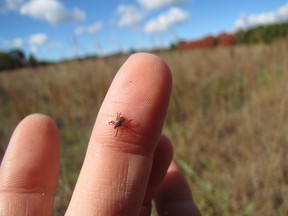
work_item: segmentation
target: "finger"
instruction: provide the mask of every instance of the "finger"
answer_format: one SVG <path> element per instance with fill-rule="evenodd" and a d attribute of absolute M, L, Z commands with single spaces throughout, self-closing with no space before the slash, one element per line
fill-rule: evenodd
<path fill-rule="evenodd" d="M 121 68 L 115 77 L 107 94 L 98 114 L 91 137 L 82 169 L 70 204 L 66 215 L 138 215 L 142 205 L 151 170 L 154 152 L 160 137 L 168 105 L 171 89 L 171 76 L 168 66 L 159 58 L 150 54 L 137 54 L 131 56 Z M 134 119 L 126 126 L 129 128 L 123 127 L 115 137 L 114 125 L 110 125 L 107 123 L 115 119 L 116 113 L 121 113 L 127 120 Z"/>
<path fill-rule="evenodd" d="M 168 168 L 171 162 L 173 154 L 173 148 L 171 143 L 169 139 L 164 135 L 162 135 L 155 151 L 153 159 L 153 163 L 151 172 L 147 189 L 144 200 L 142 209 L 141 210 L 141 216 L 148 215 L 150 216 L 151 206 L 151 202 L 154 198 L 158 189 L 160 184 L 164 178 Z"/>
<path fill-rule="evenodd" d="M 51 215 L 53 211 L 54 194 L 56 192 L 59 174 L 60 144 L 56 125 L 54 123 L 51 119 L 45 116 L 37 114 L 35 114 L 25 118 L 17 127 L 13 134 L 2 162 L 0 173 L 0 215 Z"/>
<path fill-rule="evenodd" d="M 201 216 L 200 212 L 197 207 L 193 202 L 191 193 L 187 182 L 183 174 L 179 169 L 175 163 L 176 162 L 172 162 L 169 168 L 164 180 L 161 185 L 156 197 L 156 204 L 157 210 L 160 216 L 175 216 L 179 215 L 184 216 Z"/>

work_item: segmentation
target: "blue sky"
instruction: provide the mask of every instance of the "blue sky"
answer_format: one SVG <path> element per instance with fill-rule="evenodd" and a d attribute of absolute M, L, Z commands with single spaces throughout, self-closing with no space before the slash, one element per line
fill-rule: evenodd
<path fill-rule="evenodd" d="M 33 53 L 37 59 L 54 61 L 94 54 L 103 55 L 120 51 L 127 51 L 133 49 L 149 49 L 153 47 L 165 47 L 178 40 L 188 40 L 197 38 L 207 35 L 233 31 L 239 29 L 245 29 L 256 25 L 279 22 L 288 20 L 288 0 L 236 0 L 232 1 L 216 0 L 117 0 L 101 1 L 97 0 L 91 1 L 69 0 L 0 0 L 0 49 L 5 51 L 15 48 L 19 48 L 24 51 L 26 55 Z"/>

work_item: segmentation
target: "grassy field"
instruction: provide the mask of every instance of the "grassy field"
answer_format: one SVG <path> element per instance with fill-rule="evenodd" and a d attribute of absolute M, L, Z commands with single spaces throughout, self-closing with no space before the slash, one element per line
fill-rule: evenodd
<path fill-rule="evenodd" d="M 284 215 L 288 215 L 288 48 L 288 40 L 282 40 L 269 45 L 256 45 L 181 52 L 173 51 L 157 53 L 169 64 L 173 74 L 173 91 L 164 131 L 174 141 L 175 158 L 185 173 L 194 193 L 194 197 L 204 215 Z M 0 129 L 1 157 L 11 134 L 18 122 L 28 114 L 36 112 L 48 114 L 55 119 L 61 131 L 62 143 L 61 177 L 55 204 L 55 215 L 63 215 L 67 206 L 85 154 L 86 147 L 95 117 L 107 90 L 116 72 L 128 56 L 120 56 L 104 59 L 94 59 L 65 62 L 38 68 L 27 68 L 11 72 L 0 73 Z"/>

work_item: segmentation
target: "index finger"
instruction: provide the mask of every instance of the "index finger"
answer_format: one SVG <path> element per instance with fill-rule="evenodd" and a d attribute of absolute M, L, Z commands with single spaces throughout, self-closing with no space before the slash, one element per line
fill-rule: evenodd
<path fill-rule="evenodd" d="M 153 154 L 160 137 L 170 97 L 172 81 L 171 74 L 169 69 L 165 62 L 155 55 L 141 53 L 131 56 L 121 68 L 115 77 L 99 111 L 91 137 L 83 166 L 67 213 L 75 215 L 137 215 L 142 204 L 150 174 L 153 158 Z M 115 128 L 107 123 L 115 119 L 117 113 L 121 113 L 127 120 L 134 119 L 126 127 L 115 136 Z"/>

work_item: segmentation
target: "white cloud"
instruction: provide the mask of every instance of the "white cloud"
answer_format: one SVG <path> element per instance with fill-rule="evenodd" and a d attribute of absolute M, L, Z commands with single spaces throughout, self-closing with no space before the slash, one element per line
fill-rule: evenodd
<path fill-rule="evenodd" d="M 241 29 L 246 29 L 252 27 L 261 25 L 270 24 L 286 21 L 288 20 L 288 3 L 287 3 L 275 11 L 273 11 L 257 14 L 248 15 L 246 14 L 242 14 L 239 19 L 235 22 L 234 26 L 236 30 Z"/>
<path fill-rule="evenodd" d="M 31 53 L 36 54 L 38 52 L 39 48 L 45 45 L 49 42 L 48 36 L 44 33 L 38 33 L 36 34 L 30 35 L 27 40 L 28 44 L 30 48 L 30 52 L 33 52 Z"/>
<path fill-rule="evenodd" d="M 19 7 L 22 2 L 23 4 L 23 0 L 1 0 L 3 1 L 2 5 L 3 3 L 3 7 L 0 8 L 0 11 L 3 12 L 14 10 L 18 10 Z"/>
<path fill-rule="evenodd" d="M 12 47 L 16 48 L 20 48 L 24 43 L 24 40 L 21 38 L 14 38 L 16 39 L 12 40 L 12 45 L 11 43 Z"/>
<path fill-rule="evenodd" d="M 161 14 L 156 18 L 152 20 L 149 21 L 144 27 L 144 32 L 147 33 L 159 33 L 168 31 L 169 29 L 178 24 L 188 21 L 190 17 L 190 15 L 186 12 L 176 7 L 172 7 L 166 12 Z"/>
<path fill-rule="evenodd" d="M 38 33 L 36 34 L 30 35 L 29 37 L 25 38 L 16 38 L 9 40 L 1 39 L 1 45 L 6 47 L 13 48 L 18 48 L 24 45 L 35 46 L 40 46 L 44 45 L 49 42 L 49 40 L 48 36 L 44 33 Z"/>
<path fill-rule="evenodd" d="M 33 34 L 27 37 L 23 38 L 19 38 L 9 39 L 10 40 L 0 38 L 0 49 L 4 48 L 8 50 L 21 48 L 20 49 L 28 48 L 28 52 L 35 54 L 44 53 L 49 49 L 53 49 L 54 50 L 60 47 L 62 43 L 55 41 L 51 41 L 53 40 L 49 39 L 48 35 L 44 33 L 36 33 L 38 34 Z"/>
<path fill-rule="evenodd" d="M 28 40 L 28 44 L 31 46 L 38 46 L 36 47 L 44 45 L 48 43 L 48 36 L 46 34 L 42 33 L 37 33 L 39 34 L 34 34 L 29 37 Z"/>
<path fill-rule="evenodd" d="M 186 1 L 184 0 L 138 0 L 138 3 L 144 7 L 145 8 L 149 10 L 152 10 L 161 8 L 167 6 L 183 3 Z"/>
<path fill-rule="evenodd" d="M 72 9 L 74 10 L 69 10 L 64 7 L 58 0 L 31 0 L 28 2 L 23 4 L 20 9 L 20 13 L 23 15 L 26 15 L 36 19 L 43 20 L 48 22 L 52 24 L 60 24 L 64 23 L 69 22 L 81 21 L 85 19 L 85 12 L 77 8 Z"/>
<path fill-rule="evenodd" d="M 119 5 L 117 9 L 117 14 L 121 15 L 120 16 L 120 18 L 118 22 L 118 26 L 121 27 L 137 28 L 139 24 L 143 19 L 145 15 L 144 11 L 137 7 L 132 5 Z"/>
<path fill-rule="evenodd" d="M 9 49 L 14 48 L 19 48 L 23 46 L 24 44 L 24 39 L 20 38 L 13 38 L 15 39 L 8 40 L 4 39 L 0 39 L 0 46 L 1 46 L 5 47 Z"/>
<path fill-rule="evenodd" d="M 100 31 L 103 27 L 103 23 L 101 22 L 95 22 L 95 23 L 91 25 L 85 26 L 84 25 L 79 27 L 75 29 L 74 33 L 78 35 L 83 33 L 94 34 Z"/>
<path fill-rule="evenodd" d="M 31 35 L 28 39 L 28 43 L 31 45 L 41 45 L 45 44 L 48 40 L 48 36 L 44 33 L 39 33 Z"/>

